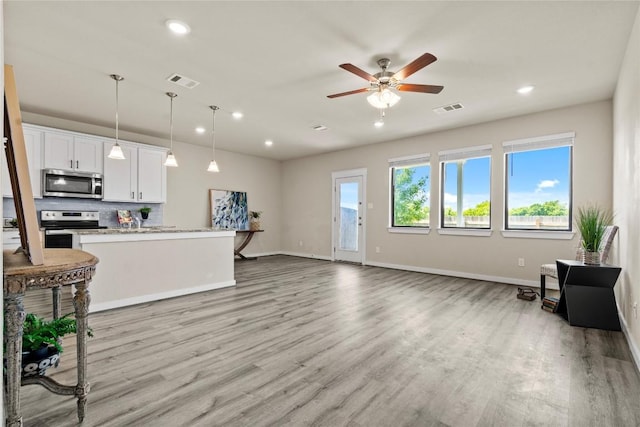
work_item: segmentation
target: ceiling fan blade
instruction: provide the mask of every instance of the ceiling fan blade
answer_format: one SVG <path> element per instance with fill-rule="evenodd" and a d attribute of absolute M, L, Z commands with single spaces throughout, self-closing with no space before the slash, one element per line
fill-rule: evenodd
<path fill-rule="evenodd" d="M 412 62 L 407 65 L 399 71 L 395 73 L 393 77 L 397 80 L 403 80 L 409 76 L 437 60 L 435 56 L 429 53 L 426 53 L 421 56 Z"/>
<path fill-rule="evenodd" d="M 419 92 L 437 94 L 441 92 L 444 86 L 432 85 L 410 84 L 399 84 L 395 87 L 399 90 L 402 91 Z"/>
<path fill-rule="evenodd" d="M 331 98 L 335 98 L 353 94 L 355 94 L 368 91 L 370 89 L 368 88 L 361 88 L 363 89 L 359 89 L 351 91 L 345 92 L 329 95 L 326 97 Z"/>
<path fill-rule="evenodd" d="M 374 83 L 378 81 L 374 76 L 357 67 L 352 64 L 349 63 L 339 65 L 340 69 L 341 68 Z"/>

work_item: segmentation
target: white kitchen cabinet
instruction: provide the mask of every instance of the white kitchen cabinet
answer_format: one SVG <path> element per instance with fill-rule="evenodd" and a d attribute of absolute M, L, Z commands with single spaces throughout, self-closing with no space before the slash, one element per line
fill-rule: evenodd
<path fill-rule="evenodd" d="M 80 172 L 103 173 L 103 140 L 77 135 L 70 133 L 44 131 L 44 167 L 48 169 L 57 169 L 77 171 Z"/>
<path fill-rule="evenodd" d="M 104 144 L 104 168 L 103 191 L 105 201 L 116 201 L 162 203 L 166 202 L 166 167 L 164 163 L 166 156 L 166 149 L 150 147 L 119 141 L 126 160 L 119 160 L 109 159 L 108 155 L 111 149 L 111 143 Z"/>
<path fill-rule="evenodd" d="M 166 151 L 163 149 L 146 148 L 138 147 L 138 154 L 137 158 L 138 164 L 138 201 L 143 202 L 158 203 L 162 203 L 166 201 L 166 167 L 164 163 L 166 159 Z"/>
<path fill-rule="evenodd" d="M 41 130 L 33 129 L 29 128 L 28 125 L 23 125 L 23 131 L 32 190 L 34 198 L 41 198 L 42 194 L 41 190 L 42 184 L 41 170 L 42 168 L 42 155 L 43 133 Z M 10 179 L 7 164 L 6 155 L 2 155 L 2 191 L 3 197 L 13 197 Z"/>

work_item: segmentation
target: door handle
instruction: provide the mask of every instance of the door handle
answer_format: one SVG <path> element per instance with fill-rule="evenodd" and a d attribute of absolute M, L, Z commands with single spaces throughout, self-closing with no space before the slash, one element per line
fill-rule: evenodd
<path fill-rule="evenodd" d="M 133 192 L 131 192 L 131 199 L 135 199 L 135 193 Z"/>
<path fill-rule="evenodd" d="M 142 199 L 142 192 L 140 192 L 139 195 L 139 199 Z"/>
<path fill-rule="evenodd" d="M 73 160 L 70 160 L 70 168 L 73 169 Z"/>
<path fill-rule="evenodd" d="M 79 160 L 76 160 L 76 168 L 79 169 Z"/>

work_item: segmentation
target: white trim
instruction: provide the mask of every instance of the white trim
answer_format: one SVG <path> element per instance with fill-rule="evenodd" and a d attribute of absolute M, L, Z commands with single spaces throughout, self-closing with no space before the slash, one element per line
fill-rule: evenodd
<path fill-rule="evenodd" d="M 572 240 L 576 233 L 572 231 L 560 231 L 538 230 L 501 230 L 502 236 L 506 238 L 521 238 L 538 239 L 561 240 Z"/>
<path fill-rule="evenodd" d="M 430 163 L 430 153 L 423 153 L 419 154 L 399 157 L 388 159 L 389 167 L 403 166 L 404 167 Z"/>
<path fill-rule="evenodd" d="M 279 252 L 279 254 L 283 255 L 299 257 L 306 258 L 317 259 L 327 261 L 334 261 L 334 259 L 330 256 L 317 255 L 313 254 L 301 253 L 285 251 L 281 251 L 283 252 Z"/>
<path fill-rule="evenodd" d="M 430 233 L 431 229 L 428 227 L 421 228 L 419 227 L 388 227 L 387 230 L 389 233 L 408 234 L 424 234 L 426 235 Z"/>
<path fill-rule="evenodd" d="M 437 230 L 438 234 L 443 235 L 454 235 L 469 236 L 490 237 L 493 230 L 489 229 L 482 229 L 460 228 L 438 228 Z"/>
<path fill-rule="evenodd" d="M 456 277 L 493 282 L 502 283 L 513 285 L 525 286 L 539 288 L 540 283 L 536 280 L 527 280 L 512 278 L 497 276 L 493 276 L 477 274 L 472 273 L 437 269 L 420 267 L 394 264 L 383 263 L 372 261 L 367 261 L 365 265 L 387 268 L 408 271 Z"/>
<path fill-rule="evenodd" d="M 633 338 L 629 330 L 628 325 L 621 309 L 618 302 L 616 300 L 616 304 L 619 316 L 622 331 L 624 334 L 630 349 L 632 356 L 633 361 L 637 372 L 640 373 L 640 349 L 638 345 Z"/>
<path fill-rule="evenodd" d="M 202 285 L 190 288 L 181 289 L 135 297 L 128 298 L 102 303 L 90 304 L 90 313 L 139 304 L 165 299 L 188 295 L 190 294 L 209 291 L 229 287 L 233 287 L 237 284 L 235 280 L 231 280 L 229 281 L 221 282 Z"/>
<path fill-rule="evenodd" d="M 459 160 L 475 158 L 490 157 L 492 156 L 493 145 L 483 145 L 482 146 L 468 147 L 466 148 L 438 151 L 439 162 L 446 162 L 455 160 Z"/>
<path fill-rule="evenodd" d="M 575 132 L 567 132 L 564 133 L 514 140 L 503 142 L 503 148 L 505 153 L 534 150 L 539 149 L 566 146 L 574 146 Z"/>

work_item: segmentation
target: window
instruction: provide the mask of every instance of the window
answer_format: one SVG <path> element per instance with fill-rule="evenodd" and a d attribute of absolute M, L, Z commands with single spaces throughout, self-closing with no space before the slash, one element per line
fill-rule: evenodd
<path fill-rule="evenodd" d="M 429 228 L 430 171 L 429 154 L 422 155 L 399 158 L 389 160 L 391 188 L 391 227 Z"/>
<path fill-rule="evenodd" d="M 572 159 L 574 132 L 555 135 L 507 142 L 503 143 L 505 154 L 505 230 L 538 230 L 571 231 Z"/>
<path fill-rule="evenodd" d="M 444 151 L 438 153 L 441 167 L 441 179 L 440 228 L 446 228 L 491 229 L 490 215 L 491 159 L 491 145 L 456 150 Z"/>

